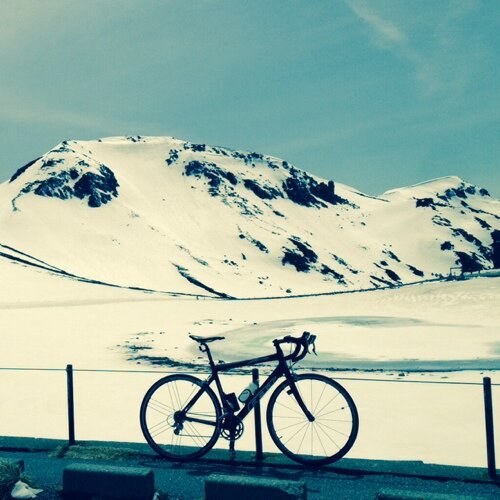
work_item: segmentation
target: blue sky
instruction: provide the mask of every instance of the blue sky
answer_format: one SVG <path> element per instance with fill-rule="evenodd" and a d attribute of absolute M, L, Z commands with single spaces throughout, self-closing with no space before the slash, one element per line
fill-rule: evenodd
<path fill-rule="evenodd" d="M 500 3 L 496 0 L 415 0 L 327 1 L 259 0 L 141 0 L 1 0 L 0 13 L 0 182 L 8 178 L 18 167 L 65 139 L 86 139 L 114 135 L 170 135 L 187 140 L 251 150 L 279 156 L 319 176 L 349 184 L 371 194 L 445 175 L 458 175 L 500 196 L 500 73 Z"/>

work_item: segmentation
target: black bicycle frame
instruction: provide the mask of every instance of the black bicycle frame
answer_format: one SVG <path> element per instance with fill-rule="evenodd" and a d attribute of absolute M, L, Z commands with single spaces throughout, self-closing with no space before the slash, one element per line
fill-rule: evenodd
<path fill-rule="evenodd" d="M 262 357 L 234 362 L 215 364 L 208 346 L 205 344 L 199 347 L 202 352 L 206 352 L 208 358 L 212 373 L 205 381 L 202 388 L 197 392 L 182 411 L 186 420 L 211 425 L 216 425 L 215 423 L 198 418 L 185 415 L 201 396 L 206 386 L 210 386 L 215 381 L 224 412 L 224 414 L 234 414 L 239 420 L 244 420 L 257 403 L 269 390 L 282 375 L 289 381 L 291 390 L 304 414 L 311 422 L 314 418 L 305 405 L 296 386 L 291 372 L 286 363 L 286 359 L 280 347 L 276 345 L 277 351 L 275 354 Z M 278 365 L 237 414 L 227 401 L 218 373 L 229 371 L 233 369 L 271 362 L 278 361 Z"/>

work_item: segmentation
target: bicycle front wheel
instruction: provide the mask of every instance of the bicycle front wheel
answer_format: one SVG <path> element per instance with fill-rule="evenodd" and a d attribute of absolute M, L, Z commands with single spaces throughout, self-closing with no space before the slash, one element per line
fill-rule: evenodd
<path fill-rule="evenodd" d="M 314 374 L 304 374 L 295 377 L 294 383 L 305 405 L 315 420 L 311 421 L 307 418 L 293 394 L 290 383 L 286 381 L 279 386 L 271 396 L 267 410 L 267 423 L 270 434 L 277 447 L 288 457 L 302 464 L 318 466 L 334 462 L 344 456 L 352 447 L 357 436 L 359 425 L 358 411 L 350 395 L 340 384 L 327 377 Z"/>
<path fill-rule="evenodd" d="M 219 402 L 213 390 L 196 377 L 180 374 L 165 377 L 154 384 L 147 392 L 142 402 L 140 412 L 140 422 L 142 431 L 149 445 L 160 455 L 170 460 L 183 461 L 199 458 L 210 450 L 215 444 L 220 434 L 221 410 Z"/>

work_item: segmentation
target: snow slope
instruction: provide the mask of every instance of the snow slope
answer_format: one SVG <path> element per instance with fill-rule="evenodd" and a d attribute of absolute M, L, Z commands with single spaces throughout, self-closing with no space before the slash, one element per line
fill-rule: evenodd
<path fill-rule="evenodd" d="M 0 259 L 21 258 L 73 276 L 119 285 L 190 294 L 243 297 L 259 297 L 379 287 L 434 278 L 460 263 L 469 271 L 492 267 L 493 232 L 499 228 L 499 203 L 484 190 L 452 176 L 370 197 L 350 187 L 314 177 L 280 159 L 256 153 L 191 143 L 167 137 L 118 137 L 92 141 L 65 141 L 40 158 L 19 169 L 8 182 L 0 184 Z"/>
<path fill-rule="evenodd" d="M 189 338 L 187 332 L 205 335 L 221 332 L 227 339 L 211 345 L 216 359 L 231 360 L 271 353 L 271 339 L 284 334 L 298 335 L 305 329 L 316 333 L 318 357 L 310 355 L 299 366 L 324 370 L 344 384 L 355 400 L 361 419 L 360 434 L 349 457 L 410 460 L 480 466 L 484 465 L 484 418 L 481 386 L 395 383 L 404 380 L 431 382 L 478 382 L 487 374 L 497 384 L 500 359 L 498 328 L 500 321 L 500 278 L 478 278 L 470 280 L 422 284 L 383 290 L 316 297 L 251 300 L 227 300 L 169 296 L 75 281 L 45 270 L 7 260 L 0 260 L 0 275 L 3 279 L 0 289 L 0 367 L 61 368 L 61 372 L 1 370 L 0 393 L 3 435 L 26 435 L 64 438 L 67 430 L 65 400 L 66 382 L 64 368 L 70 362 L 77 369 L 120 370 L 141 369 L 140 373 L 76 371 L 75 376 L 77 439 L 127 440 L 143 442 L 136 416 L 145 390 L 167 370 L 201 373 L 206 361 Z M 224 377 L 224 388 L 238 393 L 248 384 L 249 374 Z M 237 441 L 237 450 L 253 447 L 251 417 L 242 440 Z M 359 372 L 330 372 L 330 368 L 358 368 Z M 494 408 L 500 404 L 500 391 L 494 386 Z M 275 451 L 265 431 L 265 451 Z M 217 445 L 227 448 L 227 442 L 221 440 Z M 438 372 L 419 373 L 422 368 Z"/>
<path fill-rule="evenodd" d="M 130 365 L 167 367 L 179 364 L 190 367 L 206 364 L 195 344 L 188 337 L 188 332 L 201 335 L 222 334 L 228 339 L 214 346 L 217 356 L 227 361 L 267 354 L 272 348 L 271 340 L 286 334 L 300 335 L 305 329 L 317 334 L 319 357 L 309 356 L 302 362 L 303 366 L 330 369 L 368 369 L 417 371 L 421 370 L 500 369 L 498 327 L 500 320 L 500 278 L 477 278 L 473 280 L 431 283 L 390 289 L 315 297 L 245 300 L 197 299 L 193 297 L 175 297 L 77 282 L 20 264 L 0 260 L 0 272 L 8 285 L 0 287 L 0 329 L 3 333 L 0 366 L 23 366 L 54 367 L 73 362 L 81 368 L 124 368 Z"/>

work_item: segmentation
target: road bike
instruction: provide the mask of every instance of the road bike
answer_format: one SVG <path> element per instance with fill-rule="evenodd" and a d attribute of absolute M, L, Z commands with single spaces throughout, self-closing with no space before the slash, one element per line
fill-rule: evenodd
<path fill-rule="evenodd" d="M 243 434 L 243 421 L 260 400 L 280 378 L 285 377 L 269 398 L 266 415 L 268 430 L 272 439 L 280 451 L 293 460 L 306 465 L 319 466 L 331 463 L 343 457 L 352 447 L 357 436 L 359 425 L 358 413 L 352 397 L 339 383 L 327 377 L 316 373 L 296 374 L 293 365 L 305 357 L 311 350 L 315 353 L 315 335 L 305 332 L 299 337 L 286 336 L 273 341 L 276 352 L 270 355 L 252 359 L 227 363 L 215 363 L 208 344 L 225 338 L 220 336 L 206 337 L 190 335 L 199 345 L 199 349 L 207 355 L 211 373 L 206 380 L 184 374 L 169 375 L 154 383 L 144 397 L 140 410 L 140 422 L 142 431 L 149 445 L 161 456 L 174 461 L 186 461 L 198 458 L 210 451 L 220 436 L 233 442 Z M 230 370 L 271 362 L 278 362 L 275 368 L 259 388 L 253 383 L 240 395 L 241 407 L 235 393 L 225 393 L 219 375 Z M 288 343 L 290 352 L 286 355 L 281 347 Z M 210 387 L 214 382 L 218 395 Z"/>

